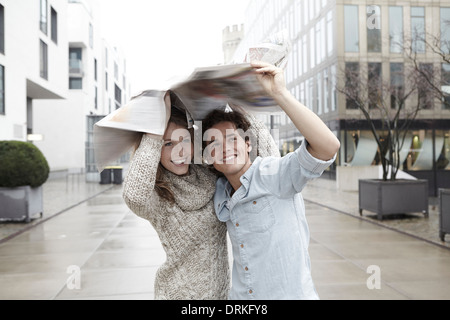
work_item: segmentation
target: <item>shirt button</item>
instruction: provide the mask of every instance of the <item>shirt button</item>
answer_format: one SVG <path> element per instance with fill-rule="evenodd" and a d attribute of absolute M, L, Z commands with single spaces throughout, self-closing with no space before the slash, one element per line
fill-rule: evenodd
<path fill-rule="evenodd" d="M 248 271 L 248 267 L 245 267 L 245 271 Z"/>
<path fill-rule="evenodd" d="M 236 223 L 236 227 L 239 227 L 239 223 Z"/>
<path fill-rule="evenodd" d="M 257 201 L 253 201 L 253 205 L 256 205 L 257 203 Z"/>
<path fill-rule="evenodd" d="M 244 248 L 244 244 L 241 244 L 240 247 L 243 248 Z"/>
<path fill-rule="evenodd" d="M 249 294 L 252 294 L 254 292 L 251 290 L 249 290 Z"/>

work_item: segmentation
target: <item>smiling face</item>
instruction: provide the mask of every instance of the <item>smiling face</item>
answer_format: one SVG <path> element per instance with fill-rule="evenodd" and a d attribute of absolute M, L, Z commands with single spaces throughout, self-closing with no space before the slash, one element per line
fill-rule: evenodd
<path fill-rule="evenodd" d="M 236 176 L 241 176 L 251 165 L 249 154 L 251 147 L 249 142 L 244 140 L 241 136 L 233 123 L 229 122 L 221 122 L 216 124 L 206 131 L 205 136 L 207 143 L 208 162 L 213 165 L 216 170 L 222 173 L 227 177 Z"/>
<path fill-rule="evenodd" d="M 164 141 L 161 156 L 161 163 L 165 169 L 177 175 L 183 175 L 187 174 L 189 170 L 189 166 L 191 163 L 193 155 L 193 146 L 190 133 L 185 127 L 170 122 L 163 137 Z"/>

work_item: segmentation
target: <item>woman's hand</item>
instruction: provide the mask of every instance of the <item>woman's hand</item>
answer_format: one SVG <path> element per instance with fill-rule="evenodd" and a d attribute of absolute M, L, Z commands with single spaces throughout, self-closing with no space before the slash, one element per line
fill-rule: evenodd
<path fill-rule="evenodd" d="M 284 70 L 268 63 L 255 61 L 250 64 L 255 70 L 258 79 L 261 84 L 265 90 L 270 96 L 275 97 L 286 92 L 287 90 L 284 75 Z"/>

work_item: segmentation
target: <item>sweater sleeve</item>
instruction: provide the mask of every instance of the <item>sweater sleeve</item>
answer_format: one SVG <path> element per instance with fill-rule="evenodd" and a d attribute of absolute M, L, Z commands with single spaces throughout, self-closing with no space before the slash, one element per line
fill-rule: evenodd
<path fill-rule="evenodd" d="M 251 125 L 250 129 L 253 133 L 256 138 L 257 146 L 257 155 L 263 158 L 270 156 L 276 157 L 280 157 L 280 152 L 268 128 L 262 122 L 257 119 L 251 114 L 247 112 L 246 117 L 248 121 L 249 121 Z"/>
<path fill-rule="evenodd" d="M 149 210 L 158 206 L 159 198 L 155 191 L 155 187 L 156 175 L 161 155 L 161 151 L 163 144 L 162 140 L 144 134 L 139 147 L 136 151 L 131 160 L 129 169 L 126 177 L 124 181 L 123 197 L 127 205 L 134 213 L 143 218 L 149 219 Z"/>

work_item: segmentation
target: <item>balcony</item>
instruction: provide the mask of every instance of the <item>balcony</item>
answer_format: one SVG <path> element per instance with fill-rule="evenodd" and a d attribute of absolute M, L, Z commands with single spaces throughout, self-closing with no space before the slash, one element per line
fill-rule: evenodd
<path fill-rule="evenodd" d="M 69 59 L 69 76 L 72 77 L 82 77 L 84 76 L 83 65 L 82 60 L 78 59 Z"/>

